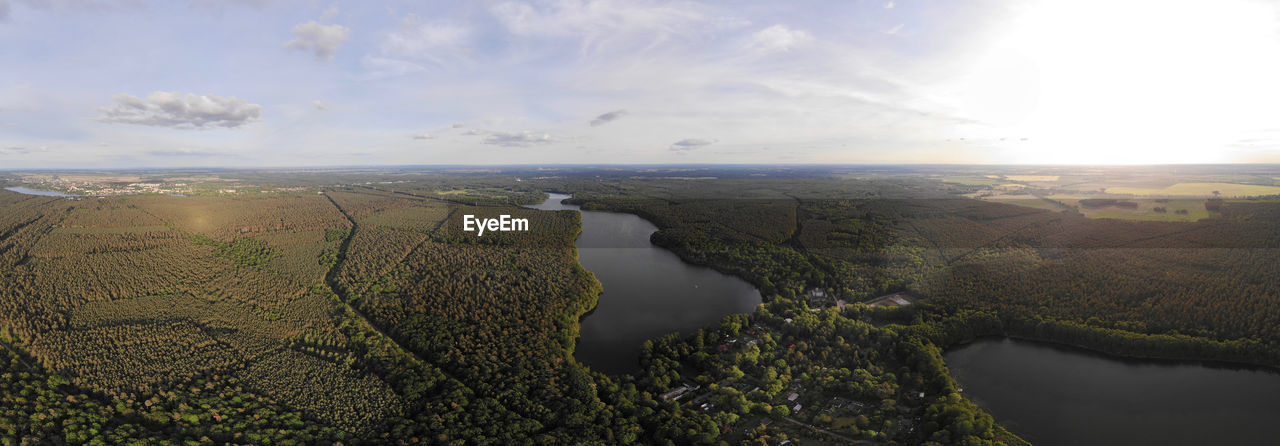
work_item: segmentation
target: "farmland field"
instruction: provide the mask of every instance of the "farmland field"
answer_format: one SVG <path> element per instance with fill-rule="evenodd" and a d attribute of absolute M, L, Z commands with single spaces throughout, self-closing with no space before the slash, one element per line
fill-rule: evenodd
<path fill-rule="evenodd" d="M 1011 181 L 1032 182 L 1054 182 L 1059 180 L 1060 176 L 1056 175 L 1008 175 L 1004 178 Z"/>
<path fill-rule="evenodd" d="M 1156 196 L 1211 196 L 1234 197 L 1247 197 L 1280 194 L 1280 187 L 1274 186 L 1227 183 L 1178 183 L 1164 188 L 1116 187 L 1106 187 L 1106 192 L 1110 194 L 1118 194 Z"/>

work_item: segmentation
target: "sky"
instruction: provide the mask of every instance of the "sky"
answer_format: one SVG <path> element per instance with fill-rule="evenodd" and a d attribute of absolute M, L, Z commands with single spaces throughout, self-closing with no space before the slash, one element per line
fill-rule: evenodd
<path fill-rule="evenodd" d="M 1180 0 L 716 1 L 584 0 L 455 2 L 278 0 L 0 0 L 0 168 L 259 167 L 434 164 L 818 163 L 1135 164 L 1280 162 L 1280 2 L 1249 0 L 1192 1 Z"/>

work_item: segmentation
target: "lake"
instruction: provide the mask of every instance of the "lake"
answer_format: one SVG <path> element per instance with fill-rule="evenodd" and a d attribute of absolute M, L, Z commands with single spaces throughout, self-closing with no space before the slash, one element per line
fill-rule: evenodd
<path fill-rule="evenodd" d="M 686 263 L 673 253 L 650 243 L 650 237 L 658 228 L 651 223 L 631 214 L 579 210 L 578 206 L 560 203 L 570 195 L 552 194 L 546 202 L 528 207 L 545 210 L 578 210 L 582 213 L 582 232 L 576 241 L 581 264 L 596 276 L 604 286 L 597 307 L 583 318 L 575 356 L 581 362 L 607 374 L 630 373 L 639 370 L 638 357 L 643 342 L 673 332 L 689 333 L 717 322 L 726 315 L 752 312 L 761 301 L 760 292 L 744 280 L 707 268 Z"/>
<path fill-rule="evenodd" d="M 1275 444 L 1280 438 L 1280 373 L 1267 369 L 1202 363 L 1120 358 L 1058 345 L 1008 339 L 982 339 L 946 352 L 943 358 L 966 395 L 991 413 L 1002 425 L 1036 445 L 1248 445 Z"/>
<path fill-rule="evenodd" d="M 6 190 L 23 194 L 45 196 L 68 197 L 75 197 L 79 195 L 68 194 L 54 191 L 39 190 L 22 187 L 5 187 Z"/>

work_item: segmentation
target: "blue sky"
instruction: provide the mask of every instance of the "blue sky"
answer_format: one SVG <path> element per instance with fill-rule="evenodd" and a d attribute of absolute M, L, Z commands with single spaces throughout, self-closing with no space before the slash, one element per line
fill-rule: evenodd
<path fill-rule="evenodd" d="M 0 0 L 0 147 L 0 167 L 332 166 L 337 165 L 541 163 L 1091 163 L 1280 162 L 1280 10 L 1274 1 L 881 1 L 705 2 L 602 1 L 346 2 L 271 0 L 184 1 L 106 0 Z"/>

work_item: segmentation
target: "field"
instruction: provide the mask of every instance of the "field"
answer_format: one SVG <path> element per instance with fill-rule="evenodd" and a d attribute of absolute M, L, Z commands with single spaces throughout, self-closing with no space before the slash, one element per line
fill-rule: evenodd
<path fill-rule="evenodd" d="M 991 186 L 1001 184 L 1001 180 L 984 177 L 941 177 L 939 181 L 959 184 L 973 186 Z"/>
<path fill-rule="evenodd" d="M 1204 200 L 1192 199 L 1179 199 L 1157 200 L 1146 199 L 1144 200 L 1130 200 L 1138 206 L 1132 209 L 1113 206 L 1097 208 L 1091 208 L 1080 206 L 1078 200 L 1068 200 L 1063 202 L 1070 206 L 1077 206 L 1085 216 L 1092 218 L 1109 218 L 1144 221 L 1167 221 L 1190 222 L 1212 217 L 1216 214 L 1206 209 Z"/>
<path fill-rule="evenodd" d="M 1208 197 L 1215 196 L 1239 198 L 1280 194 L 1280 187 L 1276 186 L 1257 185 L 1226 183 L 1178 183 L 1162 188 L 1118 187 L 1109 187 L 1105 189 L 1108 194 L 1151 196 L 1193 196 Z"/>
<path fill-rule="evenodd" d="M 1006 175 L 1005 179 L 1012 181 L 1029 182 L 1055 182 L 1059 180 L 1060 176 L 1056 175 Z"/>
<path fill-rule="evenodd" d="M 1205 199 L 1113 199 L 1121 205 L 1087 205 L 1080 202 L 1091 200 L 1106 200 L 1088 196 L 1076 195 L 1051 195 L 1043 197 L 1030 197 L 1023 195 L 1003 195 L 985 198 L 984 200 L 1058 212 L 1066 211 L 1079 213 L 1089 218 L 1146 221 L 1191 222 L 1213 217 L 1217 214 L 1205 208 Z"/>

